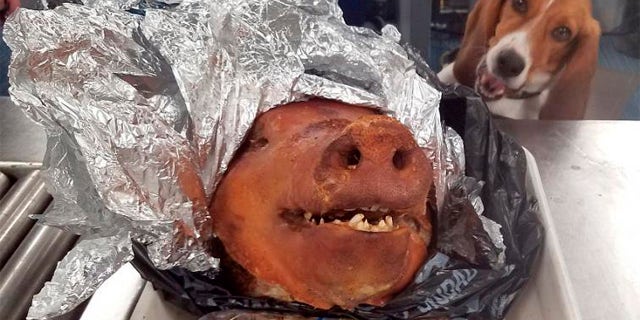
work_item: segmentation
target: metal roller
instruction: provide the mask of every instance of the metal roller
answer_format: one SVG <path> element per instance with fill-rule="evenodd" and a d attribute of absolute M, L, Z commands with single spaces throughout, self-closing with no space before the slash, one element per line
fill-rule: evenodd
<path fill-rule="evenodd" d="M 0 272 L 0 315 L 3 320 L 24 320 L 31 302 L 33 295 L 39 292 L 46 281 L 50 279 L 58 263 L 72 247 L 77 239 L 76 235 L 61 230 L 56 228 L 37 224 L 31 230 Z"/>
<path fill-rule="evenodd" d="M 44 183 L 40 177 L 40 171 L 35 171 L 30 173 L 16 183 L 0 201 L 0 270 L 36 221 L 28 217 L 33 214 L 42 213 L 51 200 L 51 196 L 46 192 Z"/>
<path fill-rule="evenodd" d="M 0 173 L 0 200 L 10 186 L 10 179 L 5 175 L 1 172 Z"/>

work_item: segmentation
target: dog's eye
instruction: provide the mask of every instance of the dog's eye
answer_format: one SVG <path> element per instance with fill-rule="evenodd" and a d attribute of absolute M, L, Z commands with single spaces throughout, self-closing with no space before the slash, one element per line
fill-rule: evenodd
<path fill-rule="evenodd" d="M 528 9 L 528 5 L 526 0 L 512 0 L 512 6 L 515 11 L 520 13 L 522 14 L 526 13 Z"/>
<path fill-rule="evenodd" d="M 556 41 L 560 41 L 561 42 L 566 41 L 570 39 L 572 34 L 570 29 L 565 26 L 561 26 L 556 28 L 552 30 L 552 36 Z"/>

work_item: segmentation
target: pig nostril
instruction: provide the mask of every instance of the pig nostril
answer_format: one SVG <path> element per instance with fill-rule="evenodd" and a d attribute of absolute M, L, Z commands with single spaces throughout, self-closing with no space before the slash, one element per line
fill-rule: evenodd
<path fill-rule="evenodd" d="M 353 148 L 347 153 L 346 157 L 347 167 L 352 168 L 353 168 L 359 164 L 361 158 L 361 154 L 359 150 L 357 148 Z"/>
<path fill-rule="evenodd" d="M 396 169 L 401 170 L 406 166 L 407 159 L 407 155 L 405 151 L 400 150 L 396 150 L 392 159 L 393 164 Z"/>

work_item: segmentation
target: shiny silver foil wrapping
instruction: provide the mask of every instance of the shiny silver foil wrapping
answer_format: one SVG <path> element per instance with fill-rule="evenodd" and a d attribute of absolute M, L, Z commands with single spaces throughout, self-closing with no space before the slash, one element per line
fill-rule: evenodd
<path fill-rule="evenodd" d="M 446 179 L 448 183 L 448 187 L 450 188 L 452 183 L 464 176 L 465 172 L 465 163 L 464 142 L 461 136 L 453 129 L 449 127 L 445 127 L 445 138 L 444 140 L 446 149 L 445 158 Z M 481 213 L 484 209 L 482 208 L 478 208 L 475 203 L 474 206 L 476 212 Z M 481 201 L 479 205 L 482 205 Z"/>
<path fill-rule="evenodd" d="M 28 316 L 39 320 L 62 314 L 88 297 L 103 281 L 131 258 L 130 238 L 145 243 L 156 268 L 185 267 L 192 271 L 217 270 L 219 259 L 207 255 L 203 242 L 209 221 L 206 205 L 257 115 L 275 106 L 316 96 L 379 109 L 397 118 L 412 131 L 417 141 L 434 162 L 437 199 L 440 205 L 447 186 L 447 173 L 463 174 L 464 164 L 460 137 L 451 131 L 444 136 L 438 112 L 440 93 L 416 73 L 415 65 L 399 43 L 400 35 L 392 25 L 384 28 L 381 36 L 368 29 L 346 26 L 336 0 L 204 0 L 164 1 L 170 6 L 161 6 L 151 0 L 84 0 L 85 5 L 66 4 L 53 10 L 37 11 L 21 9 L 5 25 L 5 38 L 13 52 L 10 70 L 11 98 L 33 119 L 45 127 L 50 138 L 44 162 L 48 185 L 56 203 L 40 220 L 83 235 L 86 239 L 61 262 L 52 281 L 36 296 Z M 201 185 L 204 201 L 185 188 L 180 178 L 185 174 Z"/>
<path fill-rule="evenodd" d="M 45 284 L 44 288 L 34 297 L 33 302 L 26 319 L 41 319 L 50 317 L 50 309 L 60 313 L 65 313 L 76 307 L 78 303 L 88 298 L 93 294 L 100 284 L 132 258 L 132 246 L 130 236 L 127 232 L 110 237 L 102 237 L 94 239 L 82 239 L 63 259 L 59 264 L 51 280 Z M 67 293 L 74 292 L 73 296 Z"/>

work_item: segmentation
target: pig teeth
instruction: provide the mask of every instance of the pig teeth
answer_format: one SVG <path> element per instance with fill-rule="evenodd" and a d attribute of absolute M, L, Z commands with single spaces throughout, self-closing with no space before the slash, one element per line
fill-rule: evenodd
<path fill-rule="evenodd" d="M 336 219 L 328 221 L 325 221 L 324 217 L 314 217 L 310 212 L 306 212 L 304 216 L 308 221 L 317 225 L 327 224 L 346 225 L 355 230 L 366 232 L 392 232 L 395 228 L 392 217 L 388 215 L 380 219 L 375 223 L 369 222 L 364 214 L 360 213 L 356 214 L 348 221 L 341 221 L 340 219 Z"/>
<path fill-rule="evenodd" d="M 380 208 L 380 206 L 378 205 L 373 205 L 370 209 L 370 211 L 374 211 L 374 212 L 379 210 Z"/>
<path fill-rule="evenodd" d="M 394 226 L 393 225 L 393 220 L 391 216 L 385 216 L 385 222 L 392 230 Z"/>
<path fill-rule="evenodd" d="M 383 213 L 386 213 L 390 211 L 390 209 L 388 208 L 380 208 L 379 211 Z"/>
<path fill-rule="evenodd" d="M 362 214 L 360 213 L 355 215 L 350 219 L 349 224 L 349 225 L 356 226 L 360 221 L 364 219 L 365 216 Z"/>

